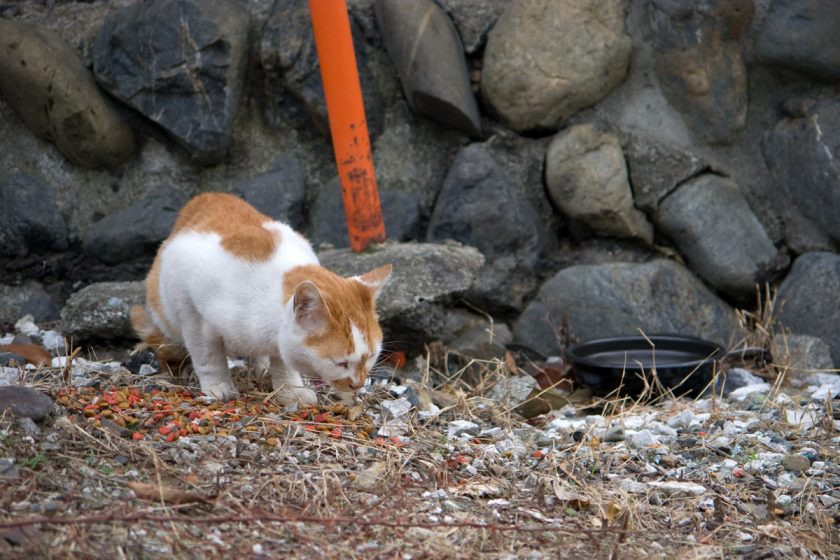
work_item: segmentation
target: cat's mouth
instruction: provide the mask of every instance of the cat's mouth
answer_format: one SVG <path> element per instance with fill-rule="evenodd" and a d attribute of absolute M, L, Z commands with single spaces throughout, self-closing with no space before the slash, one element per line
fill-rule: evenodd
<path fill-rule="evenodd" d="M 334 388 L 340 391 L 348 392 L 352 392 L 358 390 L 363 385 L 354 386 L 353 381 L 347 378 L 343 378 L 331 382 Z"/>

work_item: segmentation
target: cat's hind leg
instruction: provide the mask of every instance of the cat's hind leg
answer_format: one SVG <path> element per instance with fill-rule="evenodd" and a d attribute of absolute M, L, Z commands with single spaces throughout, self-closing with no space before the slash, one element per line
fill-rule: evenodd
<path fill-rule="evenodd" d="M 180 344 L 172 343 L 155 322 L 144 306 L 135 305 L 130 308 L 130 317 L 132 326 L 137 335 L 141 338 L 142 342 L 137 345 L 135 349 L 150 349 L 155 353 L 162 371 L 170 373 L 173 377 L 180 377 L 183 366 L 187 361 L 188 355 L 186 349 Z"/>
<path fill-rule="evenodd" d="M 227 365 L 223 341 L 221 337 L 212 332 L 208 325 L 199 320 L 183 323 L 182 329 L 185 345 L 191 357 L 194 369 L 202 390 L 206 395 L 220 400 L 228 400 L 238 397 L 239 393 L 233 383 L 231 375 Z"/>
<path fill-rule="evenodd" d="M 275 392 L 275 399 L 282 404 L 313 404 L 317 402 L 317 396 L 313 390 L 305 386 L 302 378 L 299 372 L 289 367 L 278 357 L 272 357 L 270 361 L 270 371 L 272 378 L 272 385 Z"/>

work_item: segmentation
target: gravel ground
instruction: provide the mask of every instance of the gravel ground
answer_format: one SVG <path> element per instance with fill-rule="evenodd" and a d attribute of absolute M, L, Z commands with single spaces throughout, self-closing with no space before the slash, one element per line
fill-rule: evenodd
<path fill-rule="evenodd" d="M 840 509 L 839 423 L 832 407 L 840 387 L 838 374 L 819 374 L 797 384 L 752 383 L 722 398 L 657 400 L 647 405 L 629 400 L 589 401 L 526 420 L 516 412 L 519 401 L 510 397 L 522 378 L 511 360 L 471 363 L 471 386 L 458 381 L 463 372 L 438 372 L 436 361 L 419 359 L 392 375 L 373 381 L 351 404 L 323 400 L 320 406 L 297 410 L 273 405 L 264 382 L 248 374 L 244 362 L 232 362 L 245 397 L 228 403 L 213 403 L 148 366 L 135 375 L 106 353 L 57 359 L 48 368 L 2 368 L 7 380 L 48 393 L 54 401 L 52 414 L 38 423 L 4 414 L 0 435 L 0 558 L 205 558 L 209 557 L 372 558 L 551 558 L 577 555 L 584 558 L 830 558 L 840 552 L 836 527 Z"/>

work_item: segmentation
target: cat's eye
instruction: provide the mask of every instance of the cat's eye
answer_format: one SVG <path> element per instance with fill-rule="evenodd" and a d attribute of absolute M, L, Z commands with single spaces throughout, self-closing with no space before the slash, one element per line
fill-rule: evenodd
<path fill-rule="evenodd" d="M 348 367 L 348 362 L 346 361 L 338 361 L 340 362 L 336 362 L 335 365 L 340 368 L 347 369 Z"/>

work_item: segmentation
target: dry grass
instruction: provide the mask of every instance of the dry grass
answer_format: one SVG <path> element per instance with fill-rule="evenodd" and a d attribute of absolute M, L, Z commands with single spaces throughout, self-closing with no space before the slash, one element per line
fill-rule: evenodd
<path fill-rule="evenodd" d="M 703 438 L 664 460 L 654 449 L 637 450 L 600 441 L 589 427 L 575 435 L 559 434 L 554 438 L 520 418 L 509 404 L 487 400 L 485 389 L 508 378 L 511 361 L 453 361 L 445 354 L 423 360 L 415 387 L 422 398 L 430 398 L 444 409 L 437 418 L 426 419 L 412 412 L 403 438 L 364 439 L 347 430 L 339 439 L 307 428 L 289 412 L 232 421 L 227 437 L 195 437 L 175 442 L 133 441 L 78 417 L 61 416 L 36 437 L 27 436 L 18 425 L 7 425 L 0 435 L 0 457 L 14 457 L 19 477 L 0 481 L 0 558 L 207 558 L 211 557 L 356 558 L 533 558 L 552 557 L 611 558 L 833 557 L 839 552 L 836 530 L 837 509 L 808 509 L 806 503 L 819 503 L 812 483 L 794 495 L 802 507 L 791 513 L 780 512 L 759 473 L 733 479 L 716 477 L 709 467 L 728 456 L 743 464 L 749 455 L 765 450 L 760 442 L 745 440 L 739 453 L 708 449 Z M 689 401 L 661 400 L 654 404 L 614 399 L 596 404 L 610 423 L 621 424 L 630 417 L 651 414 L 666 418 L 694 405 Z M 702 496 L 627 488 L 621 481 L 649 482 L 674 479 L 665 472 L 685 465 L 681 478 L 707 488 Z M 817 445 L 822 454 L 837 456 L 832 433 L 821 424 L 806 434 L 768 423 L 767 429 Z M 55 394 L 67 378 L 60 369 L 30 373 L 27 383 Z M 492 430 L 463 440 L 446 438 L 450 420 L 469 420 Z M 381 386 L 359 402 L 364 413 L 380 413 L 379 401 L 394 398 Z M 129 374 L 102 376 L 103 385 L 130 386 L 149 382 Z M 721 422 L 742 414 L 721 404 L 713 419 Z M 277 445 L 267 445 L 265 433 L 280 434 Z M 249 386 L 258 402 L 264 386 Z M 244 426 L 261 426 L 255 433 Z"/>

